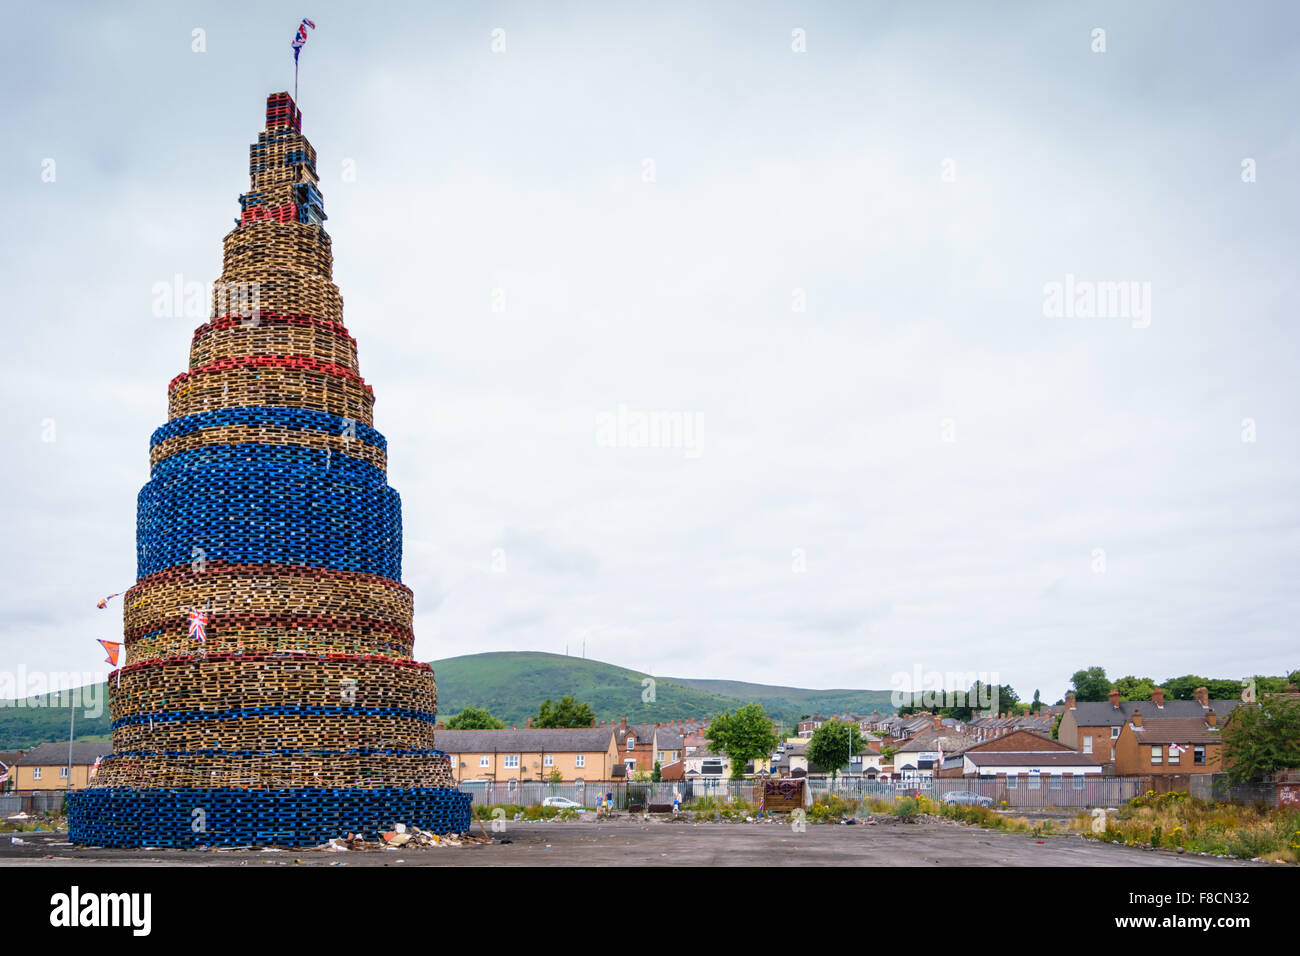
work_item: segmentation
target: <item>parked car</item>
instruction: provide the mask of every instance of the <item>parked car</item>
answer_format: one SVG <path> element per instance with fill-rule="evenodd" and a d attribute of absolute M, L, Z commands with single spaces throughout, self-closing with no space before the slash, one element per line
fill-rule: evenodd
<path fill-rule="evenodd" d="M 972 791 L 953 791 L 943 795 L 940 803 L 952 805 L 975 805 L 985 807 L 991 807 L 993 802 L 991 797 L 981 795 Z"/>
<path fill-rule="evenodd" d="M 581 810 L 585 807 L 580 803 L 565 797 L 554 796 L 545 798 L 542 802 L 543 806 L 555 807 L 563 809 L 568 808 Z"/>

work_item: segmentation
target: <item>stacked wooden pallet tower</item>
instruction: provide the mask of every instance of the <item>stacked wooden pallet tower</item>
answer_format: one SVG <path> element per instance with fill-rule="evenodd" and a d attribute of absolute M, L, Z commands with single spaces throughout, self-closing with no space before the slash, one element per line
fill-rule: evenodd
<path fill-rule="evenodd" d="M 169 384 L 169 420 L 151 438 L 151 477 L 138 498 L 136 585 L 124 595 L 126 665 L 109 680 L 114 753 L 105 758 L 87 789 L 69 794 L 69 838 L 78 843 L 108 846 L 316 845 L 351 832 L 374 838 L 399 823 L 443 834 L 469 830 L 469 796 L 455 789 L 447 756 L 432 747 L 437 693 L 431 668 L 412 660 L 412 593 L 400 583 L 402 535 L 400 498 L 386 483 L 387 442 L 372 424 L 373 393 L 358 373 L 356 341 L 345 330 L 312 145 L 301 134 L 301 116 L 287 92 L 267 100 L 266 127 L 250 150 L 251 190 L 240 197 L 241 216 L 224 241 L 223 274 L 214 290 L 212 318 L 194 332 L 188 369 Z M 207 619 L 203 641 L 189 632 L 193 609 Z"/>

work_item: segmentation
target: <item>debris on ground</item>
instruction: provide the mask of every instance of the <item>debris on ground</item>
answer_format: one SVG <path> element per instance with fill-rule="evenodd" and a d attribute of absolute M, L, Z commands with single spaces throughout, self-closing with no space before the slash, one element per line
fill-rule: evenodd
<path fill-rule="evenodd" d="M 416 827 L 395 828 L 382 833 L 377 840 L 368 840 L 360 834 L 350 833 L 339 838 L 335 838 L 313 848 L 318 851 L 335 852 L 387 850 L 395 850 L 402 846 L 408 849 L 415 847 L 455 847 L 496 843 L 511 843 L 510 839 L 494 840 L 485 834 L 481 837 L 471 834 L 450 834 L 442 835 Z"/>

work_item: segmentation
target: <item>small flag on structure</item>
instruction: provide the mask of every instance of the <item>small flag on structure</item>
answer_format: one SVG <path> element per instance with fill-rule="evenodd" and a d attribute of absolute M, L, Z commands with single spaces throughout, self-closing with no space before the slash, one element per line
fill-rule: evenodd
<path fill-rule="evenodd" d="M 191 608 L 189 615 L 189 637 L 202 642 L 206 642 L 206 630 L 207 618 L 204 613 L 196 608 Z"/>
<path fill-rule="evenodd" d="M 297 63 L 300 51 L 307 41 L 308 35 L 307 28 L 315 29 L 315 24 L 308 19 L 303 18 L 298 28 L 292 43 L 292 48 L 294 53 L 295 63 Z"/>
<path fill-rule="evenodd" d="M 115 667 L 118 665 L 118 661 L 121 643 L 99 639 L 98 642 L 101 643 L 107 654 L 106 662 Z"/>
<path fill-rule="evenodd" d="M 100 766 L 102 755 L 96 757 L 89 774 L 92 779 L 95 776 Z"/>
<path fill-rule="evenodd" d="M 116 592 L 111 594 L 97 602 L 97 609 L 105 609 L 112 598 L 118 596 L 123 592 Z"/>

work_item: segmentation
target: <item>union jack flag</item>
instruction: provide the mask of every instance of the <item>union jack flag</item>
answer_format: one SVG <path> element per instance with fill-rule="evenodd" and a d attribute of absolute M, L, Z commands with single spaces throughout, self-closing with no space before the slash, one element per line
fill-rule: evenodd
<path fill-rule="evenodd" d="M 121 592 L 117 592 L 112 594 L 111 594 L 97 602 L 96 606 L 100 609 L 105 609 L 112 598 L 119 596 Z"/>
<path fill-rule="evenodd" d="M 305 45 L 308 36 L 307 31 L 308 28 L 315 29 L 315 24 L 308 19 L 304 18 L 301 22 L 292 43 L 292 48 L 294 52 L 295 63 L 297 63 L 301 48 Z"/>
<path fill-rule="evenodd" d="M 202 611 L 196 608 L 191 608 L 189 615 L 189 637 L 202 642 L 206 642 L 206 630 L 207 618 Z"/>

